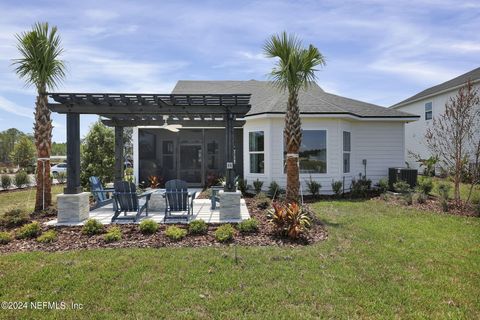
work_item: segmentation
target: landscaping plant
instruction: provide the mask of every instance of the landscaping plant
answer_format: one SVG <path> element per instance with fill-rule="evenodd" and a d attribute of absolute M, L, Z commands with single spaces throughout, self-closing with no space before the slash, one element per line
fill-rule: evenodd
<path fill-rule="evenodd" d="M 205 221 L 201 219 L 197 220 L 195 220 L 190 222 L 189 225 L 189 233 L 195 235 L 206 234 L 208 230 L 208 227 Z"/>
<path fill-rule="evenodd" d="M 342 187 L 343 185 L 342 181 L 333 181 L 333 179 L 331 185 L 333 192 L 334 190 L 334 194 L 338 197 L 341 195 L 342 191 Z"/>
<path fill-rule="evenodd" d="M 57 234 L 55 230 L 50 230 L 45 232 L 38 237 L 37 237 L 36 241 L 42 243 L 51 243 L 56 241 L 57 239 Z"/>
<path fill-rule="evenodd" d="M 311 220 L 308 211 L 296 203 L 280 204 L 282 203 L 272 203 L 273 209 L 268 212 L 268 217 L 270 221 L 275 227 L 278 233 L 284 236 L 288 237 L 292 239 L 297 239 L 301 235 L 305 233 L 311 224 Z"/>
<path fill-rule="evenodd" d="M 1 215 L 0 216 L 0 225 L 9 228 L 20 226 L 21 226 L 30 221 L 29 216 L 25 209 L 16 208 L 12 209 L 8 210 Z"/>
<path fill-rule="evenodd" d="M 417 186 L 417 190 L 425 195 L 429 195 L 433 189 L 433 182 L 432 178 L 426 177 L 419 177 Z"/>
<path fill-rule="evenodd" d="M 84 225 L 82 229 L 82 233 L 86 235 L 91 236 L 98 234 L 103 233 L 104 229 L 104 227 L 98 220 L 94 219 L 89 219 Z"/>
<path fill-rule="evenodd" d="M 284 191 L 276 181 L 272 181 L 269 186 L 268 189 L 267 193 L 270 198 L 274 199 L 284 192 Z"/>
<path fill-rule="evenodd" d="M 16 236 L 19 239 L 27 239 L 34 238 L 40 235 L 41 233 L 41 227 L 39 223 L 35 221 L 33 223 L 27 224 L 23 226 L 17 231 Z"/>
<path fill-rule="evenodd" d="M 242 233 L 252 233 L 258 231 L 258 221 L 254 218 L 250 218 L 245 220 L 244 220 L 238 224 L 237 229 Z"/>
<path fill-rule="evenodd" d="M 381 178 L 378 183 L 377 186 L 381 194 L 382 194 L 388 191 L 389 187 L 388 180 L 387 178 Z"/>
<path fill-rule="evenodd" d="M 307 189 L 314 199 L 318 197 L 320 190 L 322 186 L 320 183 L 314 180 L 310 177 L 310 179 L 306 181 Z"/>
<path fill-rule="evenodd" d="M 263 181 L 260 181 L 257 177 L 257 180 L 253 182 L 253 186 L 256 194 L 259 194 L 261 192 L 263 185 Z"/>
<path fill-rule="evenodd" d="M 254 198 L 256 202 L 257 208 L 264 210 L 270 207 L 271 203 L 271 199 L 267 197 L 266 193 L 260 192 Z"/>
<path fill-rule="evenodd" d="M 237 184 L 238 190 L 242 193 L 243 197 L 245 195 L 248 188 L 247 180 L 242 178 L 238 178 L 237 180 Z"/>
<path fill-rule="evenodd" d="M 25 171 L 21 170 L 22 171 L 17 172 L 14 177 L 14 184 L 19 188 L 23 188 L 29 184 L 30 183 L 30 179 L 28 175 Z"/>
<path fill-rule="evenodd" d="M 0 232 L 0 244 L 3 245 L 7 244 L 13 240 L 11 233 L 7 232 Z"/>
<path fill-rule="evenodd" d="M 364 177 L 360 177 L 358 180 L 352 179 L 351 186 L 351 193 L 353 197 L 366 197 L 368 194 L 368 192 L 371 188 L 371 180 Z"/>
<path fill-rule="evenodd" d="M 442 209 L 444 212 L 448 212 L 448 206 L 449 194 L 451 187 L 451 185 L 447 183 L 441 183 L 437 186 L 437 190 L 440 197 L 440 202 Z"/>
<path fill-rule="evenodd" d="M 406 181 L 400 180 L 393 184 L 394 191 L 399 193 L 404 194 L 411 192 L 411 188 L 409 184 Z"/>
<path fill-rule="evenodd" d="M 9 175 L 5 174 L 3 175 L 1 175 L 0 182 L 1 186 L 3 190 L 7 190 L 11 187 L 12 181 L 11 177 Z"/>
<path fill-rule="evenodd" d="M 180 228 L 176 226 L 168 226 L 165 231 L 165 235 L 170 239 L 176 241 L 183 239 L 187 234 L 187 230 Z"/>
<path fill-rule="evenodd" d="M 141 221 L 139 225 L 139 228 L 142 234 L 155 234 L 159 227 L 158 223 L 151 219 L 147 219 L 142 221 Z"/>
<path fill-rule="evenodd" d="M 56 179 L 58 183 L 63 184 L 65 183 L 66 179 L 66 173 L 64 172 L 60 172 L 56 175 Z"/>
<path fill-rule="evenodd" d="M 119 226 L 113 226 L 108 229 L 106 234 L 104 235 L 104 239 L 106 243 L 114 242 L 118 241 L 122 239 L 122 232 Z"/>
<path fill-rule="evenodd" d="M 223 243 L 233 240 L 235 231 L 232 225 L 230 224 L 225 224 L 220 226 L 215 230 L 214 235 L 216 240 Z"/>

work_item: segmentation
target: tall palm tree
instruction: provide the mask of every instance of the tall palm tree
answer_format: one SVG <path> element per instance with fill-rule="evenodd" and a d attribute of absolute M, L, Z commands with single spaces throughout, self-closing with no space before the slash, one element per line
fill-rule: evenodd
<path fill-rule="evenodd" d="M 288 96 L 287 109 L 285 117 L 284 139 L 287 156 L 286 160 L 287 172 L 287 188 L 286 199 L 290 202 L 297 202 L 299 198 L 299 189 L 300 185 L 299 176 L 299 151 L 302 139 L 300 113 L 298 103 L 298 95 L 301 89 L 306 89 L 316 79 L 315 72 L 315 67 L 325 65 L 325 59 L 318 49 L 311 44 L 306 48 L 304 48 L 300 39 L 293 35 L 289 35 L 285 32 L 280 34 L 271 36 L 264 44 L 264 52 L 267 57 L 272 58 L 278 58 L 277 62 L 270 75 L 274 85 L 283 91 L 288 90 Z"/>
<path fill-rule="evenodd" d="M 57 27 L 53 26 L 50 30 L 48 23 L 37 23 L 33 25 L 32 30 L 16 35 L 17 42 L 17 46 L 22 58 L 12 60 L 16 70 L 15 71 L 19 77 L 25 81 L 27 86 L 35 86 L 37 90 L 36 104 L 34 113 L 35 117 L 34 130 L 35 141 L 37 152 L 37 162 L 36 185 L 37 186 L 35 210 L 39 210 L 50 206 L 52 202 L 50 172 L 50 161 L 49 161 L 51 150 L 52 128 L 51 113 L 47 106 L 48 100 L 47 91 L 56 87 L 65 78 L 65 63 L 59 58 L 63 52 L 60 38 L 57 33 Z"/>

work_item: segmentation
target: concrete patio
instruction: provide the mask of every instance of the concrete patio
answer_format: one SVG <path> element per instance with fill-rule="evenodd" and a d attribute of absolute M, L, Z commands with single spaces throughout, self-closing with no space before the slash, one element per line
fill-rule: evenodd
<path fill-rule="evenodd" d="M 221 215 L 219 205 L 215 210 L 211 210 L 211 203 L 210 199 L 194 199 L 193 214 L 189 221 L 197 220 L 201 219 L 208 223 L 238 223 L 251 217 L 243 198 L 240 203 L 240 218 L 237 216 L 225 215 Z M 149 204 L 149 212 L 148 216 L 142 215 L 139 221 L 135 222 L 139 224 L 142 220 L 151 219 L 159 223 L 165 223 L 164 218 L 164 200 L 159 198 L 152 198 Z M 111 219 L 113 215 L 113 205 L 108 205 L 103 207 L 90 211 L 89 216 L 90 219 L 96 219 L 103 224 L 111 224 Z M 57 223 L 56 219 L 46 223 L 47 225 L 54 226 L 68 226 L 83 225 L 86 221 L 71 223 Z M 174 220 L 170 220 L 166 223 L 189 223 L 183 219 L 175 219 Z M 132 220 L 121 220 L 114 222 L 119 224 L 132 223 Z"/>

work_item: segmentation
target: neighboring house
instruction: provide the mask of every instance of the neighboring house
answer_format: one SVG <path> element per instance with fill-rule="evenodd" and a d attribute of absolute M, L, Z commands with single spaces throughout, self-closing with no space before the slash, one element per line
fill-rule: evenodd
<path fill-rule="evenodd" d="M 405 163 L 405 150 L 404 133 L 405 123 L 417 120 L 418 116 L 327 93 L 314 83 L 306 92 L 301 92 L 299 98 L 303 135 L 300 157 L 300 180 L 305 191 L 305 182 L 311 178 L 322 184 L 322 193 L 331 193 L 331 181 L 344 181 L 345 191 L 350 188 L 351 180 L 365 174 L 374 183 L 387 176 L 389 167 L 403 167 Z M 264 190 L 273 180 L 285 187 L 283 127 L 288 93 L 282 93 L 269 82 L 251 80 L 249 81 L 179 81 L 171 93 L 176 94 L 251 94 L 251 108 L 245 117 L 245 124 L 235 129 L 235 174 L 245 177 L 250 185 L 257 179 L 264 182 Z M 224 174 L 225 138 L 224 128 L 210 128 L 207 119 L 204 128 L 183 128 L 177 133 L 162 129 L 134 128 L 134 171 L 140 182 L 147 181 L 149 175 L 160 175 L 165 181 L 176 177 L 187 181 L 191 185 L 203 186 L 214 176 L 220 176 Z"/>
<path fill-rule="evenodd" d="M 445 112 L 445 105 L 449 100 L 457 94 L 459 88 L 465 84 L 468 80 L 472 81 L 478 90 L 480 87 L 480 68 L 477 68 L 453 79 L 427 89 L 390 107 L 391 110 L 397 110 L 421 116 L 419 121 L 412 122 L 405 125 L 405 149 L 407 161 L 412 168 L 418 169 L 421 165 L 414 158 L 411 153 L 417 154 L 423 159 L 428 159 L 431 155 L 425 143 L 425 134 L 427 129 L 432 123 L 433 118 Z"/>

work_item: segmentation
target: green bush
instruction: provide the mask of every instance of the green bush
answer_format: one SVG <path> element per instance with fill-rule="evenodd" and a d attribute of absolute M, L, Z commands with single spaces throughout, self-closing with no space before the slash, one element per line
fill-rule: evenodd
<path fill-rule="evenodd" d="M 393 184 L 393 187 L 396 192 L 404 194 L 411 192 L 411 190 L 410 186 L 406 181 L 400 180 Z"/>
<path fill-rule="evenodd" d="M 58 183 L 63 184 L 65 183 L 66 179 L 66 173 L 62 171 L 63 172 L 59 172 L 56 176 L 56 180 L 57 178 Z"/>
<path fill-rule="evenodd" d="M 139 225 L 139 228 L 142 234 L 155 234 L 159 227 L 158 223 L 151 219 L 145 219 L 147 220 L 143 220 Z"/>
<path fill-rule="evenodd" d="M 332 180 L 331 186 L 333 191 L 336 196 L 340 196 L 342 192 L 342 188 L 343 184 L 342 181 L 334 181 Z"/>
<path fill-rule="evenodd" d="M 422 193 L 426 195 L 429 195 L 433 189 L 433 181 L 431 178 L 425 177 L 419 177 L 418 181 L 417 190 Z"/>
<path fill-rule="evenodd" d="M 114 242 L 118 241 L 122 239 L 122 232 L 119 226 L 113 226 L 108 229 L 106 234 L 104 235 L 104 239 L 106 243 Z"/>
<path fill-rule="evenodd" d="M 250 233 L 258 231 L 258 221 L 254 218 L 250 218 L 248 219 L 243 221 L 238 224 L 238 230 L 242 233 Z"/>
<path fill-rule="evenodd" d="M 283 193 L 284 193 L 284 191 L 276 181 L 272 181 L 269 186 L 268 189 L 268 196 L 271 198 L 276 198 Z"/>
<path fill-rule="evenodd" d="M 259 180 L 257 177 L 257 180 L 253 182 L 253 186 L 256 194 L 260 193 L 262 189 L 263 185 L 264 182 Z"/>
<path fill-rule="evenodd" d="M 23 209 L 16 208 L 16 209 L 7 210 L 5 213 L 0 216 L 0 225 L 4 226 L 8 228 L 14 227 L 21 226 L 30 221 L 29 216 L 29 214 Z"/>
<path fill-rule="evenodd" d="M 16 236 L 19 239 L 27 239 L 34 238 L 40 235 L 41 233 L 41 227 L 39 223 L 37 222 L 32 222 L 32 223 L 24 225 L 17 231 Z"/>
<path fill-rule="evenodd" d="M 413 203 L 413 192 L 407 192 L 403 194 L 403 198 L 405 202 L 406 205 L 412 205 Z"/>
<path fill-rule="evenodd" d="M 441 183 L 437 186 L 437 190 L 440 197 L 440 202 L 442 209 L 444 212 L 448 212 L 449 208 L 448 206 L 449 194 L 451 187 L 451 185 L 447 183 Z"/>
<path fill-rule="evenodd" d="M 14 184 L 19 188 L 23 188 L 29 184 L 30 183 L 30 179 L 27 173 L 28 172 L 22 171 L 17 172 L 14 177 Z"/>
<path fill-rule="evenodd" d="M 104 229 L 104 227 L 98 220 L 94 219 L 89 219 L 85 224 L 82 229 L 82 233 L 86 235 L 91 236 L 102 233 Z"/>
<path fill-rule="evenodd" d="M 195 220 L 190 222 L 189 227 L 189 233 L 192 234 L 206 234 L 208 230 L 208 227 L 205 221 L 200 219 L 201 220 Z"/>
<path fill-rule="evenodd" d="M 3 190 L 7 190 L 11 187 L 12 183 L 12 180 L 10 176 L 5 174 L 3 175 L 2 175 L 0 180 L 1 186 Z"/>
<path fill-rule="evenodd" d="M 235 231 L 232 225 L 230 224 L 226 224 L 219 226 L 216 230 L 214 234 L 217 241 L 224 243 L 232 240 L 234 236 L 234 231 Z"/>
<path fill-rule="evenodd" d="M 379 190 L 382 194 L 388 191 L 389 187 L 388 179 L 386 178 L 381 178 L 378 183 L 377 185 Z"/>
<path fill-rule="evenodd" d="M 307 188 L 308 192 L 312 195 L 313 198 L 316 198 L 319 194 L 322 187 L 322 186 L 319 182 L 315 181 L 310 177 L 310 180 L 306 181 Z"/>
<path fill-rule="evenodd" d="M 351 190 L 352 196 L 357 197 L 366 197 L 368 193 L 368 192 L 371 188 L 371 180 L 364 177 L 359 177 L 361 178 L 357 180 L 353 179 L 351 183 Z"/>
<path fill-rule="evenodd" d="M 178 241 L 184 238 L 187 234 L 187 230 L 180 228 L 176 226 L 169 226 L 165 231 L 165 235 L 170 239 L 176 241 Z"/>
<path fill-rule="evenodd" d="M 427 199 L 427 195 L 426 194 L 422 192 L 418 192 L 416 195 L 417 203 L 421 204 L 425 203 Z"/>
<path fill-rule="evenodd" d="M 257 208 L 264 210 L 270 207 L 271 203 L 271 199 L 267 197 L 267 196 L 265 193 L 261 192 L 254 197 L 255 203 L 256 201 Z"/>
<path fill-rule="evenodd" d="M 0 244 L 3 245 L 7 244 L 13 240 L 13 239 L 12 235 L 8 232 L 0 232 Z"/>
<path fill-rule="evenodd" d="M 37 237 L 36 241 L 42 243 L 51 243 L 56 241 L 57 239 L 57 234 L 55 230 L 50 230 L 43 233 L 43 234 L 38 237 Z"/>
<path fill-rule="evenodd" d="M 239 190 L 242 194 L 243 195 L 245 195 L 248 188 L 247 180 L 242 178 L 238 178 L 237 181 L 237 186 Z"/>

